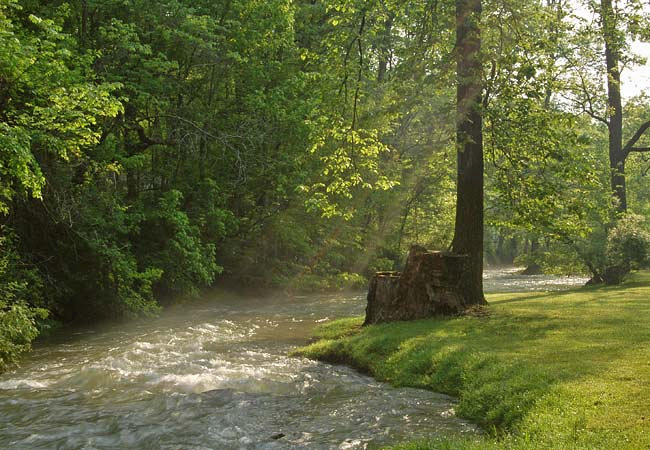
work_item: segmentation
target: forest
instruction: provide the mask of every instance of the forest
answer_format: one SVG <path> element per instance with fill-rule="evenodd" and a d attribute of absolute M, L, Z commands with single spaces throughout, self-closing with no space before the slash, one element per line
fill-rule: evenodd
<path fill-rule="evenodd" d="M 648 265 L 650 197 L 650 98 L 646 89 L 628 89 L 626 73 L 647 63 L 634 45 L 650 41 L 650 15 L 642 0 L 190 0 L 76 0 L 72 1 L 0 0 L 0 370 L 6 367 L 38 334 L 64 324 L 156 316 L 165 306 L 190 301 L 211 287 L 281 290 L 292 293 L 366 288 L 369 276 L 377 271 L 399 269 L 411 243 L 439 250 L 457 249 L 459 236 L 470 236 L 479 266 L 519 265 L 552 274 L 587 273 L 593 282 L 620 283 L 630 269 Z M 463 158 L 479 150 L 480 172 L 463 173 Z M 463 194 L 473 206 L 462 215 L 455 206 Z M 456 37 L 464 25 L 470 38 L 463 43 Z M 462 178 L 477 190 L 461 191 Z M 463 134 L 463 123 L 479 135 Z"/>

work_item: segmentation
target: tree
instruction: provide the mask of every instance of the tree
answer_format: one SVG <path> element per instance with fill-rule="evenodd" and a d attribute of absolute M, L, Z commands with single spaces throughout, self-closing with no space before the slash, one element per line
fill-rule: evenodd
<path fill-rule="evenodd" d="M 628 202 L 626 172 L 626 165 L 629 155 L 635 152 L 642 153 L 650 151 L 650 148 L 637 145 L 650 127 L 650 121 L 641 122 L 624 144 L 624 113 L 621 86 L 621 72 L 626 66 L 640 62 L 629 49 L 631 40 L 639 38 L 648 39 L 648 16 L 641 1 L 635 0 L 616 2 L 609 0 L 600 0 L 600 2 L 593 1 L 588 3 L 598 20 L 597 34 L 593 37 L 591 29 L 583 30 L 586 40 L 587 55 L 596 49 L 596 56 L 600 50 L 601 67 L 606 77 L 606 99 L 602 104 L 597 93 L 600 90 L 597 83 L 590 82 L 585 74 L 589 72 L 589 64 L 585 63 L 579 76 L 581 93 L 577 96 L 581 108 L 593 118 L 606 126 L 608 142 L 609 181 L 615 216 L 604 227 L 615 227 L 616 223 L 628 211 Z M 594 275 L 594 280 L 603 281 L 609 284 L 619 284 L 629 269 L 629 265 L 625 264 L 620 265 L 608 263 L 602 273 Z M 595 38 L 600 44 L 593 45 Z"/>
<path fill-rule="evenodd" d="M 583 72 L 579 76 L 581 92 L 578 96 L 578 102 L 582 110 L 589 114 L 592 118 L 606 125 L 608 134 L 608 149 L 611 191 L 615 202 L 615 210 L 619 215 L 627 211 L 628 206 L 625 170 L 626 161 L 632 152 L 649 152 L 650 148 L 637 146 L 640 139 L 650 128 L 650 121 L 643 122 L 624 143 L 623 135 L 624 115 L 621 91 L 621 72 L 626 65 L 637 62 L 629 51 L 629 42 L 636 38 L 647 38 L 648 14 L 639 0 L 628 0 L 614 3 L 610 0 L 600 0 L 599 5 L 594 2 L 588 3 L 599 19 L 599 35 L 594 37 L 601 42 L 607 88 L 605 105 L 602 105 L 604 113 L 599 111 L 598 84 L 588 82 L 585 73 L 591 62 L 586 61 L 578 65 Z M 587 34 L 591 33 L 591 28 L 587 27 Z"/>
<path fill-rule="evenodd" d="M 561 98 L 571 86 L 566 76 L 568 70 L 562 57 L 569 42 L 571 23 L 566 19 L 569 12 L 564 1 L 547 0 L 529 3 L 509 2 L 510 8 L 486 14 L 483 41 L 490 69 L 485 91 L 490 94 L 484 101 L 484 124 L 487 186 L 486 223 L 507 233 L 525 234 L 531 238 L 530 252 L 525 262 L 539 264 L 549 271 L 562 270 L 571 265 L 573 270 L 581 271 L 586 264 L 595 276 L 603 270 L 585 250 L 585 244 L 591 243 L 593 231 L 601 227 L 607 216 L 606 177 L 601 169 L 606 161 L 597 150 L 601 141 L 593 138 L 601 136 L 597 125 L 567 109 Z M 553 255 L 548 255 L 549 246 L 554 247 Z M 561 252 L 566 258 L 557 258 Z"/>
<path fill-rule="evenodd" d="M 482 76 L 480 20 L 482 7 L 481 0 L 456 0 L 457 64 L 457 170 L 457 200 L 454 238 L 452 244 L 452 252 L 468 255 L 467 269 L 460 280 L 461 292 L 467 305 L 485 304 L 482 279 L 483 268 L 484 200 L 484 173 L 482 121 Z"/>
<path fill-rule="evenodd" d="M 621 22 L 621 11 L 615 11 L 611 0 L 601 0 L 601 8 L 600 12 L 603 38 L 605 44 L 604 51 L 607 73 L 608 117 L 607 123 L 609 135 L 609 155 L 611 174 L 611 187 L 617 202 L 616 206 L 619 213 L 627 212 L 627 198 L 625 172 L 625 164 L 630 152 L 639 152 L 650 151 L 650 148 L 640 148 L 635 146 L 639 139 L 650 127 L 650 121 L 643 123 L 628 141 L 623 146 L 623 113 L 621 95 L 621 53 L 625 43 L 625 36 L 620 34 Z M 633 4 L 637 2 L 629 2 Z"/>

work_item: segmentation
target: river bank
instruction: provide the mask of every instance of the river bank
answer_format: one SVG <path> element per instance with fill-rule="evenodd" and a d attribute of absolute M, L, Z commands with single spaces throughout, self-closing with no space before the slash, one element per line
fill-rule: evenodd
<path fill-rule="evenodd" d="M 383 381 L 399 386 L 424 388 L 458 397 L 457 415 L 479 424 L 487 431 L 486 435 L 407 443 L 395 448 L 408 449 L 447 448 L 650 448 L 650 313 L 650 272 L 635 273 L 622 287 L 586 288 L 564 292 L 542 293 L 538 292 L 494 294 L 487 297 L 491 305 L 486 315 L 446 319 L 434 319 L 361 328 L 362 318 L 344 319 L 324 324 L 315 331 L 316 342 L 299 350 L 297 354 L 324 361 L 348 364 Z"/>

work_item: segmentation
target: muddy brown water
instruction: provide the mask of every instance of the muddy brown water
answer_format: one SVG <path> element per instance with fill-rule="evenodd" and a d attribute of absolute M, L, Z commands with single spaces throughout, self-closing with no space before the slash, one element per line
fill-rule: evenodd
<path fill-rule="evenodd" d="M 118 448 L 167 449 L 364 449 L 434 435 L 478 432 L 473 425 L 454 416 L 454 400 L 444 395 L 411 388 L 394 388 L 345 367 L 286 356 L 291 349 L 306 342 L 313 326 L 332 318 L 363 314 L 365 298 L 361 294 L 250 299 L 223 298 L 206 300 L 173 308 L 158 319 L 109 327 L 70 331 L 40 344 L 21 361 L 20 367 L 0 376 L 0 448 L 114 449 Z M 537 281 L 516 275 L 510 268 L 486 273 L 486 291 L 512 290 L 520 284 L 519 290 L 559 289 L 578 284 L 578 279 L 538 277 Z"/>

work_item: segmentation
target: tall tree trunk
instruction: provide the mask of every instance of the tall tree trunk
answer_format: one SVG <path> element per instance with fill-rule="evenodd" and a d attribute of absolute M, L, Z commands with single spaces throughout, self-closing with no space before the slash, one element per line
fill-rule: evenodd
<path fill-rule="evenodd" d="M 468 255 L 466 269 L 461 277 L 460 290 L 466 305 L 485 304 L 482 279 L 483 264 L 484 214 L 483 208 L 484 190 L 483 174 L 484 170 L 483 152 L 481 100 L 482 92 L 481 36 L 480 32 L 481 0 L 456 0 L 457 104 L 457 156 L 458 160 L 457 201 L 455 224 L 455 231 L 452 247 L 454 253 Z"/>
<path fill-rule="evenodd" d="M 88 33 L 88 16 L 89 18 L 87 0 L 81 0 L 81 11 L 80 24 L 80 28 L 79 32 L 80 36 L 79 42 L 80 42 L 82 48 L 86 46 L 86 40 Z"/>
<path fill-rule="evenodd" d="M 536 235 L 530 239 L 530 248 L 524 252 L 530 256 L 533 262 L 529 262 L 528 266 L 522 271 L 522 275 L 539 275 L 543 273 L 543 269 L 538 263 L 534 261 L 535 256 L 539 249 L 539 239 Z M 526 246 L 528 246 L 528 241 L 526 238 Z"/>
<path fill-rule="evenodd" d="M 378 50 L 379 56 L 377 80 L 379 82 L 383 81 L 388 68 L 389 59 L 391 55 L 391 37 L 394 18 L 394 14 L 390 13 L 384 24 L 384 30 L 380 40 L 380 45 Z"/>
<path fill-rule="evenodd" d="M 617 24 L 611 0 L 601 0 L 601 15 L 603 34 L 605 45 L 605 56 L 607 71 L 608 109 L 609 153 L 611 187 L 613 195 L 617 202 L 617 212 L 622 213 L 627 210 L 627 205 L 625 175 L 625 162 L 626 156 L 623 151 L 622 134 L 623 117 L 622 111 L 620 62 L 620 51 L 621 45 L 617 36 Z"/>

